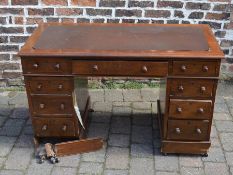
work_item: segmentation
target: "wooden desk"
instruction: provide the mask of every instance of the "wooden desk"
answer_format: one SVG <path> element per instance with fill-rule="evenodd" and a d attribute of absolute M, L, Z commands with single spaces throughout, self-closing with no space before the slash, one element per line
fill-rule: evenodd
<path fill-rule="evenodd" d="M 160 99 L 158 103 L 159 119 L 162 144 L 161 151 L 164 153 L 181 153 L 206 154 L 210 144 L 210 135 L 217 84 L 221 60 L 224 56 L 217 43 L 210 29 L 207 25 L 153 25 L 142 24 L 138 25 L 134 24 L 62 24 L 50 23 L 48 24 L 41 24 L 29 39 L 19 53 L 22 60 L 22 65 L 28 98 L 31 117 L 33 123 L 34 131 L 36 137 L 70 137 L 83 138 L 83 132 L 73 107 L 74 103 L 73 95 L 74 89 L 74 83 L 73 79 L 76 75 L 80 77 L 97 76 L 142 77 L 162 77 L 160 93 Z M 85 122 L 88 112 L 88 108 L 89 100 L 87 100 L 84 112 L 81 113 Z"/>

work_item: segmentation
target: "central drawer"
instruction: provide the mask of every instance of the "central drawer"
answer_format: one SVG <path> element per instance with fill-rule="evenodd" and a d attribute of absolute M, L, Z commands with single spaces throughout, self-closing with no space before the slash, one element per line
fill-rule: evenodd
<path fill-rule="evenodd" d="M 96 76 L 100 75 L 109 76 L 152 76 L 163 77 L 167 75 L 168 73 L 168 62 L 160 62 L 140 61 L 83 61 L 73 60 L 72 65 L 72 73 L 78 75 L 89 75 Z"/>

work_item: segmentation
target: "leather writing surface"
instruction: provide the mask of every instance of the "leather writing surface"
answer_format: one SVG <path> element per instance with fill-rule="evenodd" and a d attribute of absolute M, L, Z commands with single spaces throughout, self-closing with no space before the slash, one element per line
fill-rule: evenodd
<path fill-rule="evenodd" d="M 83 50 L 93 50 L 130 51 L 130 50 L 141 51 L 159 50 L 168 51 L 208 51 L 209 47 L 207 42 L 204 36 L 203 29 L 200 27 L 189 26 L 191 27 L 181 26 L 116 26 L 93 26 L 85 25 L 83 26 L 50 26 L 45 29 L 33 47 L 35 49 L 41 50 L 45 49 L 54 50 L 70 49 Z"/>

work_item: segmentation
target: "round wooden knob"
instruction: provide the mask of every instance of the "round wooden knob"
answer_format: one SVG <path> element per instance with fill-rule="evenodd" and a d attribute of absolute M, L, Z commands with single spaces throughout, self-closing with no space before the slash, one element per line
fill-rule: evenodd
<path fill-rule="evenodd" d="M 40 105 L 40 109 L 44 109 L 45 108 L 45 104 L 41 103 Z"/>
<path fill-rule="evenodd" d="M 181 84 L 178 88 L 179 91 L 182 92 L 184 91 L 184 88 Z"/>
<path fill-rule="evenodd" d="M 36 70 L 39 66 L 39 64 L 35 63 L 34 62 L 33 66 Z"/>
<path fill-rule="evenodd" d="M 38 90 L 41 90 L 42 88 L 42 84 L 38 84 L 37 87 Z"/>
<path fill-rule="evenodd" d="M 201 90 L 202 93 L 206 91 L 206 87 L 204 85 L 203 87 L 202 85 Z"/>
<path fill-rule="evenodd" d="M 98 66 L 96 65 L 94 65 L 93 68 L 94 71 L 98 71 Z"/>
<path fill-rule="evenodd" d="M 62 103 L 60 106 L 61 110 L 64 110 L 65 108 L 65 104 Z"/>
<path fill-rule="evenodd" d="M 145 73 L 149 72 L 148 71 L 147 67 L 145 66 L 142 67 L 142 72 Z"/>
<path fill-rule="evenodd" d="M 59 90 L 62 90 L 63 89 L 63 85 L 61 84 L 59 84 L 58 87 Z"/>
<path fill-rule="evenodd" d="M 54 66 L 56 70 L 59 70 L 60 68 L 60 63 L 59 65 L 58 63 Z"/>
<path fill-rule="evenodd" d="M 176 128 L 175 130 L 177 134 L 180 134 L 181 133 L 180 128 Z"/>
<path fill-rule="evenodd" d="M 48 127 L 46 126 L 48 125 L 43 125 L 41 129 L 42 131 L 46 131 Z"/>
<path fill-rule="evenodd" d="M 204 113 L 204 109 L 203 108 L 199 108 L 198 111 L 199 113 L 203 114 Z"/>
<path fill-rule="evenodd" d="M 62 130 L 62 131 L 66 131 L 67 129 L 67 125 L 63 125 Z"/>
<path fill-rule="evenodd" d="M 208 72 L 208 66 L 203 66 L 203 70 L 204 72 Z"/>
<path fill-rule="evenodd" d="M 200 134 L 202 133 L 201 130 L 201 129 L 197 128 L 196 131 L 199 135 Z"/>
<path fill-rule="evenodd" d="M 181 113 L 182 112 L 182 108 L 178 107 L 177 110 L 178 113 Z"/>
<path fill-rule="evenodd" d="M 181 67 L 181 71 L 185 72 L 187 68 L 185 67 L 187 66 L 183 65 Z"/>

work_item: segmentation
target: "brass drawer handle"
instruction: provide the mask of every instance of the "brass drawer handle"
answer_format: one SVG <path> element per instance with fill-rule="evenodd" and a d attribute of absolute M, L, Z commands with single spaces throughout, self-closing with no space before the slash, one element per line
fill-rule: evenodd
<path fill-rule="evenodd" d="M 40 109 L 44 109 L 45 108 L 45 104 L 42 103 L 38 106 L 40 106 Z"/>
<path fill-rule="evenodd" d="M 199 108 L 198 110 L 198 114 L 199 113 L 203 114 L 204 113 L 204 109 L 203 108 Z"/>
<path fill-rule="evenodd" d="M 60 106 L 61 110 L 64 110 L 65 108 L 65 104 L 62 103 Z"/>
<path fill-rule="evenodd" d="M 145 66 L 142 67 L 142 72 L 145 73 L 149 72 L 148 71 L 147 67 Z"/>
<path fill-rule="evenodd" d="M 196 131 L 199 135 L 200 134 L 202 133 L 201 130 L 201 129 L 197 128 Z"/>
<path fill-rule="evenodd" d="M 55 66 L 55 69 L 58 70 L 60 69 L 60 64 L 58 62 Z"/>
<path fill-rule="evenodd" d="M 38 84 L 37 86 L 37 90 L 41 90 L 42 88 L 42 84 Z"/>
<path fill-rule="evenodd" d="M 201 93 L 204 93 L 206 91 L 206 87 L 204 86 L 202 86 L 200 90 L 201 90 Z"/>
<path fill-rule="evenodd" d="M 39 66 L 39 64 L 35 63 L 34 62 L 33 66 L 36 70 Z"/>
<path fill-rule="evenodd" d="M 177 110 L 178 113 L 182 113 L 182 108 L 178 107 Z"/>
<path fill-rule="evenodd" d="M 94 65 L 93 68 L 94 71 L 98 71 L 98 66 L 96 65 Z"/>
<path fill-rule="evenodd" d="M 63 125 L 62 130 L 62 131 L 66 132 L 64 131 L 67 131 L 67 125 Z"/>
<path fill-rule="evenodd" d="M 185 67 L 187 66 L 183 65 L 181 67 L 181 71 L 184 72 L 185 72 L 187 68 Z"/>
<path fill-rule="evenodd" d="M 208 66 L 204 65 L 206 66 L 203 66 L 203 72 L 208 72 Z"/>
<path fill-rule="evenodd" d="M 179 91 L 182 92 L 184 91 L 184 88 L 181 84 L 178 88 Z"/>
<path fill-rule="evenodd" d="M 43 125 L 41 129 L 42 131 L 46 131 L 48 127 L 46 126 L 48 125 Z"/>
<path fill-rule="evenodd" d="M 63 89 L 63 85 L 61 84 L 59 84 L 58 87 L 59 90 L 62 90 Z"/>
<path fill-rule="evenodd" d="M 175 130 L 177 134 L 180 134 L 181 132 L 180 128 L 176 128 Z"/>

